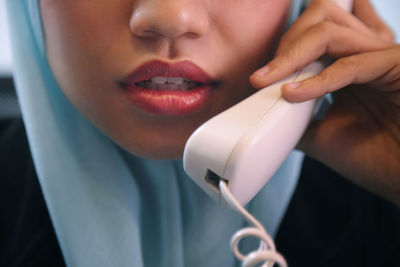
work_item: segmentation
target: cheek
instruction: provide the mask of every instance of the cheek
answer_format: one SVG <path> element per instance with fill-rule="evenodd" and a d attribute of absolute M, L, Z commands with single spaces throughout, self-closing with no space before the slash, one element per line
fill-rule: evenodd
<path fill-rule="evenodd" d="M 42 12 L 46 35 L 47 51 L 50 64 L 58 82 L 66 95 L 77 108 L 96 125 L 121 146 L 131 152 L 142 156 L 161 158 L 180 157 L 187 138 L 197 126 L 217 113 L 236 103 L 251 92 L 248 82 L 248 75 L 266 61 L 272 50 L 272 41 L 278 36 L 279 26 L 286 18 L 285 7 L 290 2 L 283 0 L 213 0 L 213 8 L 210 15 L 214 24 L 205 38 L 195 41 L 176 44 L 184 57 L 193 58 L 195 62 L 204 64 L 210 72 L 227 81 L 227 85 L 216 93 L 210 108 L 195 116 L 171 120 L 157 119 L 146 115 L 131 107 L 119 93 L 115 78 L 124 76 L 132 67 L 129 62 L 135 63 L 143 59 L 143 55 L 148 54 L 154 57 L 154 51 L 149 48 L 144 49 L 133 41 L 129 28 L 129 23 L 133 0 L 114 0 L 110 1 L 88 0 L 41 0 Z"/>
<path fill-rule="evenodd" d="M 129 27 L 123 26 L 129 23 L 129 12 L 123 12 L 131 8 L 130 1 L 123 0 L 107 1 L 88 0 L 82 1 L 71 1 L 41 0 L 41 8 L 46 38 L 46 44 L 48 60 L 54 75 L 62 90 L 75 107 L 86 115 L 96 118 L 107 105 L 107 100 L 112 99 L 107 93 L 118 90 L 114 75 L 121 69 L 120 62 L 114 60 L 121 54 L 128 54 L 125 46 L 129 46 L 130 40 Z M 101 18 L 98 14 L 102 14 Z"/>
<path fill-rule="evenodd" d="M 131 1 L 124 1 L 125 5 L 116 2 L 124 2 L 120 0 L 110 1 L 96 1 L 92 0 L 78 1 L 69 1 L 41 0 L 41 8 L 46 36 L 47 52 L 50 63 L 58 79 L 67 82 L 73 80 L 84 81 L 87 73 L 95 66 L 99 68 L 104 67 L 112 68 L 113 63 L 112 59 L 114 51 L 121 47 L 121 44 L 127 43 L 126 36 L 129 31 L 129 27 L 120 27 L 129 23 L 129 12 L 124 13 L 120 10 L 130 10 L 130 5 L 126 5 Z M 102 14 L 101 18 L 98 14 Z"/>
<path fill-rule="evenodd" d="M 246 6 L 242 0 L 236 7 L 227 8 L 222 6 L 218 10 L 227 10 L 227 12 L 221 12 L 217 13 L 218 8 L 213 15 L 215 24 L 213 26 L 216 30 L 213 40 L 218 43 L 214 47 L 220 47 L 220 49 L 213 57 L 219 59 L 223 58 L 225 68 L 230 70 L 225 77 L 228 82 L 229 92 L 236 92 L 229 105 L 234 104 L 250 94 L 254 93 L 254 89 L 250 85 L 248 80 L 250 74 L 265 64 L 272 56 L 280 36 L 285 28 L 291 1 L 284 0 L 280 1 L 263 1 L 247 1 Z M 218 65 L 222 63 L 215 62 L 214 65 Z"/>
<path fill-rule="evenodd" d="M 228 12 L 223 12 L 217 16 L 220 25 L 221 33 L 228 42 L 232 45 L 240 61 L 244 62 L 251 61 L 256 62 L 260 65 L 260 59 L 263 63 L 272 54 L 275 42 L 284 29 L 287 18 L 290 5 L 290 1 L 286 0 L 275 1 L 258 0 L 254 1 L 247 1 L 245 4 L 242 0 L 237 8 L 225 8 Z"/>

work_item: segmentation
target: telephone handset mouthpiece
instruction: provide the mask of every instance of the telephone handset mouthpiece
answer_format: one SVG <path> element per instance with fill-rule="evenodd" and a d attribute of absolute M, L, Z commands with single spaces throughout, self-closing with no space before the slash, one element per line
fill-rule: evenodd
<path fill-rule="evenodd" d="M 310 64 L 303 69 L 282 80 L 259 91 L 225 111 L 212 118 L 199 127 L 189 138 L 185 147 L 183 161 L 185 171 L 201 188 L 222 205 L 226 204 L 220 195 L 219 183 L 221 179 L 225 181 L 233 195 L 237 198 L 240 204 L 244 205 L 254 197 L 259 190 L 263 187 L 279 168 L 296 145 L 306 129 L 318 105 L 319 100 L 313 100 L 301 103 L 290 103 L 281 96 L 281 86 L 286 83 L 300 81 L 318 74 L 326 65 L 321 59 Z M 344 8 L 351 10 L 352 0 L 334 0 Z"/>

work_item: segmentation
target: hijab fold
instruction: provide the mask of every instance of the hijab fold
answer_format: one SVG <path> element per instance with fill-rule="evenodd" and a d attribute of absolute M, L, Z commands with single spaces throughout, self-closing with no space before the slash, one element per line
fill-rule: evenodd
<path fill-rule="evenodd" d="M 159 161 L 143 159 L 127 153 L 95 127 L 75 109 L 62 93 L 51 71 L 46 56 L 45 42 L 38 0 L 6 0 L 14 61 L 14 77 L 21 109 L 36 170 L 54 228 L 67 266 L 136 266 L 173 266 L 177 267 L 192 266 L 237 266 L 229 247 L 230 236 L 244 224 L 243 220 L 232 211 L 219 207 L 186 176 L 181 161 Z M 303 157 L 300 152 L 293 152 L 271 180 L 249 205 L 248 209 L 263 223 L 270 234 L 275 235 L 296 185 Z M 301 1 L 293 1 L 291 17 L 296 17 Z M 244 241 L 242 247 L 251 246 L 250 242 Z"/>

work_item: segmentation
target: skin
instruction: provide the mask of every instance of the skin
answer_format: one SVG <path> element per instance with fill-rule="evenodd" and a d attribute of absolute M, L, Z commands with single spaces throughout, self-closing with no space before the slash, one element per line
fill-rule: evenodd
<path fill-rule="evenodd" d="M 236 103 L 255 91 L 248 81 L 249 75 L 267 61 L 271 56 L 278 38 L 287 19 L 290 1 L 273 1 L 257 0 L 253 1 L 229 0 L 176 0 L 172 1 L 158 0 L 121 0 L 105 1 L 93 0 L 73 1 L 41 0 L 41 6 L 45 32 L 48 58 L 55 76 L 61 88 L 72 104 L 104 132 L 122 147 L 132 153 L 143 157 L 157 159 L 170 159 L 181 158 L 186 141 L 192 132 L 205 121 Z M 220 81 L 220 85 L 213 90 L 210 103 L 202 110 L 188 116 L 159 116 L 145 112 L 128 101 L 117 82 L 125 77 L 143 63 L 155 59 L 170 62 L 190 60 L 205 70 L 211 77 Z M 248 14 L 252 14 L 250 22 L 242 23 L 248 20 Z"/>
<path fill-rule="evenodd" d="M 188 136 L 203 122 L 253 93 L 255 89 L 262 88 L 299 69 L 323 55 L 327 55 L 337 60 L 319 75 L 296 84 L 289 84 L 282 87 L 283 96 L 289 101 L 300 102 L 316 98 L 328 92 L 334 92 L 334 104 L 324 119 L 311 124 L 297 147 L 352 181 L 400 205 L 400 47 L 393 42 L 393 34 L 377 15 L 368 0 L 354 0 L 353 15 L 327 0 L 315 0 L 283 37 L 280 41 L 274 59 L 270 60 L 285 23 L 291 1 L 237 0 L 123 0 L 108 1 L 90 0 L 73 1 L 41 0 L 41 4 L 49 62 L 61 89 L 77 109 L 127 151 L 143 157 L 161 159 L 180 158 Z M 138 66 L 151 59 L 159 59 L 171 62 L 190 60 L 198 65 L 221 83 L 212 93 L 212 99 L 207 107 L 189 116 L 159 116 L 147 113 L 131 104 L 122 94 L 116 82 L 124 77 Z"/>
<path fill-rule="evenodd" d="M 328 1 L 317 0 L 312 3 L 304 14 L 282 38 L 275 57 L 262 71 L 254 73 L 250 78 L 253 85 L 258 88 L 264 87 L 325 54 L 337 60 L 320 74 L 297 84 L 287 84 L 282 89 L 284 97 L 293 102 L 301 102 L 316 98 L 328 92 L 333 92 L 334 103 L 324 119 L 311 124 L 298 146 L 309 155 L 323 163 L 353 182 L 391 201 L 400 206 L 400 46 L 393 42 L 393 34 L 383 21 L 378 17 L 368 0 L 354 0 L 353 15 L 347 13 Z M 269 69 L 266 74 L 265 68 Z"/>

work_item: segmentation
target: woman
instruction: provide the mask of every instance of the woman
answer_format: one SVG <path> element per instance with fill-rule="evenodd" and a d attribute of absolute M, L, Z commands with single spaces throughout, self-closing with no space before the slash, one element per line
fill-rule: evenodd
<path fill-rule="evenodd" d="M 25 125 L 36 170 L 57 238 L 56 243 L 45 214 L 35 223 L 12 228 L 26 230 L 29 242 L 18 243 L 14 234 L 8 234 L 5 243 L 17 243 L 4 259 L 5 265 L 49 265 L 66 264 L 70 266 L 232 266 L 238 265 L 229 250 L 228 241 L 232 233 L 243 225 L 244 221 L 231 211 L 220 208 L 195 186 L 183 172 L 180 160 L 187 137 L 202 123 L 255 91 L 287 75 L 324 54 L 339 59 L 318 76 L 298 84 L 289 84 L 283 87 L 283 94 L 289 101 L 304 101 L 342 88 L 350 84 L 362 84 L 340 90 L 331 109 L 324 119 L 311 125 L 298 147 L 350 180 L 399 205 L 399 124 L 399 46 L 393 43 L 390 31 L 374 12 L 367 0 L 355 0 L 353 16 L 329 1 L 314 1 L 278 43 L 287 23 L 288 16 L 300 4 L 289 1 L 210 1 L 206 0 L 168 1 L 102 1 L 8 0 L 16 64 L 16 81 Z M 293 266 L 313 265 L 334 266 L 341 264 L 368 266 L 383 261 L 385 266 L 394 266 L 400 262 L 395 249 L 399 247 L 398 235 L 399 210 L 384 200 L 348 183 L 334 172 L 309 159 L 305 161 L 295 195 L 291 198 L 299 176 L 301 157 L 292 155 L 266 188 L 250 203 L 249 209 L 276 238 L 278 248 Z M 18 203 L 14 207 L 21 205 L 14 222 L 34 206 L 43 213 L 43 204 L 28 205 Z M 63 261 L 58 253 L 55 257 L 40 256 L 39 251 L 58 251 L 57 243 L 61 248 Z M 46 238 L 34 244 L 36 229 L 42 229 Z M 379 243 L 385 250 L 369 247 L 371 240 Z M 377 233 L 381 223 L 394 226 Z M 249 240 L 240 245 L 246 250 L 253 246 Z M 13 195 L 8 185 L 4 195 Z M 276 55 L 270 62 L 276 46 Z"/>

